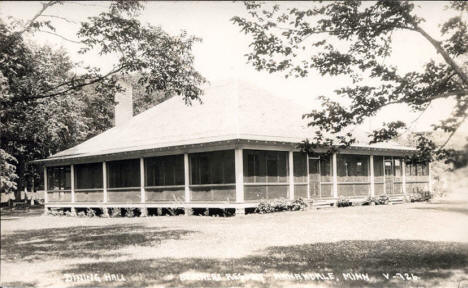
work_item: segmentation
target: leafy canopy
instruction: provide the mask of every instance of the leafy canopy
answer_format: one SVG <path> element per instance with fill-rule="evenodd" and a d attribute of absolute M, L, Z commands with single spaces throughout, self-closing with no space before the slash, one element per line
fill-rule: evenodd
<path fill-rule="evenodd" d="M 248 61 L 258 70 L 271 73 L 280 72 L 286 76 L 307 77 L 311 70 L 318 71 L 321 75 L 336 76 L 344 75 L 352 79 L 352 85 L 335 90 L 336 94 L 350 100 L 350 105 L 346 106 L 321 96 L 323 110 L 314 110 L 303 116 L 310 120 L 309 124 L 320 128 L 312 142 L 316 145 L 331 145 L 334 138 L 324 136 L 328 132 L 339 136 L 340 146 L 347 146 L 355 141 L 350 133 L 345 133 L 347 127 L 362 124 L 365 119 L 376 115 L 379 110 L 388 105 L 405 103 L 415 111 L 424 111 L 436 98 L 455 98 L 456 105 L 449 117 L 434 127 L 450 134 L 444 144 L 438 146 L 421 134 L 418 143 L 421 152 L 419 156 L 430 162 L 435 157 L 446 157 L 451 153 L 443 148 L 467 117 L 468 99 L 468 83 L 467 62 L 460 64 L 468 51 L 468 40 L 467 23 L 468 5 L 464 2 L 452 2 L 448 8 L 456 10 L 458 15 L 446 20 L 440 27 L 441 39 L 435 39 L 420 26 L 424 19 L 415 14 L 414 7 L 415 3 L 406 1 L 386 1 L 370 2 L 352 1 L 310 2 L 306 8 L 282 8 L 275 3 L 244 2 L 248 17 L 232 17 L 232 22 L 240 27 L 242 31 L 252 37 L 251 50 L 246 56 Z M 422 71 L 414 71 L 404 74 L 398 72 L 399 68 L 384 61 L 392 52 L 392 34 L 398 31 L 409 31 L 420 35 L 428 41 L 444 61 L 437 62 L 429 58 Z M 405 129 L 406 123 L 399 121 L 384 124 L 384 128 L 371 133 L 370 143 L 385 141 L 393 138 Z M 374 81 L 363 81 L 370 78 Z"/>
<path fill-rule="evenodd" d="M 43 158 L 77 144 L 109 128 L 112 124 L 114 99 L 114 95 L 122 89 L 117 83 L 119 78 L 131 79 L 133 85 L 138 86 L 136 111 L 139 112 L 162 99 L 181 94 L 187 104 L 198 98 L 202 93 L 200 86 L 206 81 L 193 66 L 192 46 L 201 39 L 183 32 L 178 35 L 170 35 L 160 28 L 142 23 L 137 18 L 143 7 L 138 1 L 119 1 L 109 2 L 107 10 L 81 21 L 75 41 L 57 33 L 50 19 L 69 20 L 58 15 L 45 14 L 51 7 L 68 4 L 60 1 L 41 2 L 42 8 L 25 24 L 15 18 L 7 22 L 0 20 L 0 82 L 1 87 L 0 102 L 0 141 L 1 192 L 24 188 L 28 178 L 38 178 L 38 168 L 27 164 L 32 160 Z M 81 48 L 80 53 L 96 52 L 100 55 L 118 55 L 117 60 L 109 71 L 102 71 L 91 63 L 86 66 L 73 62 L 65 50 L 36 45 L 31 41 L 25 40 L 25 36 L 41 32 L 73 42 Z"/>

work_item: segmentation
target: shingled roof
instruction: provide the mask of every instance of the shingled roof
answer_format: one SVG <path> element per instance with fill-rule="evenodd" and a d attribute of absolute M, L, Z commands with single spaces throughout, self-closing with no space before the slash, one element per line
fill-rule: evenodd
<path fill-rule="evenodd" d="M 263 90 L 248 84 L 236 81 L 232 81 L 227 83 L 209 86 L 202 97 L 202 105 L 196 101 L 187 106 L 181 97 L 174 97 L 134 117 L 124 125 L 112 128 L 76 146 L 58 153 L 47 159 L 77 158 L 158 148 L 237 139 L 299 143 L 307 137 L 311 138 L 314 129 L 307 126 L 307 121 L 302 119 L 302 115 L 308 111 L 307 107 L 302 107 L 286 99 L 275 97 Z M 384 148 L 410 149 L 405 147 L 384 144 Z M 369 145 L 355 145 L 360 147 L 364 147 Z"/>

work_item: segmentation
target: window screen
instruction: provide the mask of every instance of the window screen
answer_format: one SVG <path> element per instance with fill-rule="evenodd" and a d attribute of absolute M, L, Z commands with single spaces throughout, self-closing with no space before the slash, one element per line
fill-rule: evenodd
<path fill-rule="evenodd" d="M 55 167 L 47 167 L 48 189 L 49 190 L 70 190 L 71 188 L 71 167 L 69 166 L 59 166 Z"/>
<path fill-rule="evenodd" d="M 228 184 L 235 183 L 235 173 L 234 150 L 228 150 L 224 151 L 217 151 L 213 152 L 190 154 L 191 184 L 195 185 L 204 184 Z"/>
<path fill-rule="evenodd" d="M 320 157 L 320 170 L 321 176 L 331 176 L 332 174 L 332 168 L 331 157 L 329 156 L 322 156 L 324 157 Z"/>
<path fill-rule="evenodd" d="M 113 161 L 107 162 L 107 167 L 108 187 L 111 188 L 136 187 L 140 187 L 140 159 L 132 159 L 131 160 L 127 160 Z"/>
<path fill-rule="evenodd" d="M 246 183 L 288 183 L 288 152 L 284 151 L 275 151 L 253 150 L 244 150 L 244 174 Z"/>
<path fill-rule="evenodd" d="M 295 183 L 303 183 L 307 182 L 307 155 L 304 153 L 295 152 L 293 153 L 294 173 L 294 178 Z"/>
<path fill-rule="evenodd" d="M 145 159 L 146 182 L 146 186 L 163 186 L 180 185 L 184 185 L 184 155 L 170 155 L 172 156 L 167 156 L 148 158 Z"/>
<path fill-rule="evenodd" d="M 103 188 L 103 173 L 102 163 L 90 163 L 88 164 L 80 164 L 74 166 L 75 180 L 75 187 L 78 189 L 82 189 Z"/>
<path fill-rule="evenodd" d="M 365 155 L 355 155 L 337 154 L 337 176 L 343 177 L 344 176 L 368 176 L 368 164 L 369 156 Z"/>
<path fill-rule="evenodd" d="M 374 156 L 374 176 L 376 177 L 383 176 L 383 156 Z"/>

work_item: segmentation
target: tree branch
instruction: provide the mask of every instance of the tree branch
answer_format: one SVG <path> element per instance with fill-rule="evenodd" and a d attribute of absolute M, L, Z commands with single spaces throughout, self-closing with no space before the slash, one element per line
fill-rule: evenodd
<path fill-rule="evenodd" d="M 468 115 L 468 114 L 465 114 L 465 115 L 461 121 L 460 121 L 456 127 L 450 134 L 446 140 L 439 148 L 439 150 L 442 150 L 448 143 L 454 135 L 458 130 L 465 120 L 467 119 Z"/>
<path fill-rule="evenodd" d="M 46 3 L 42 3 L 42 8 L 34 15 L 32 19 L 28 21 L 28 22 L 23 29 L 15 33 L 19 35 L 20 35 L 30 30 L 33 24 L 42 14 L 46 9 L 50 7 L 59 3 L 59 1 L 50 1 Z"/>
<path fill-rule="evenodd" d="M 82 42 L 70 39 L 67 38 L 59 34 L 53 32 L 41 30 L 38 30 L 38 32 L 40 32 L 50 34 L 58 37 L 66 41 L 76 44 L 82 44 Z"/>
<path fill-rule="evenodd" d="M 76 24 L 78 24 L 78 22 L 68 19 L 65 17 L 58 16 L 54 15 L 41 15 L 38 17 L 46 17 L 60 19 L 65 21 L 69 23 Z"/>
<path fill-rule="evenodd" d="M 47 98 L 51 98 L 68 92 L 72 90 L 76 90 L 96 83 L 107 78 L 108 77 L 121 71 L 125 68 L 125 66 L 121 66 L 121 67 L 115 70 L 113 70 L 106 74 L 102 76 L 96 78 L 88 82 L 80 84 L 75 86 L 69 87 L 69 88 L 62 91 L 57 92 L 49 94 L 35 96 L 33 97 L 29 97 L 25 99 L 15 99 L 10 102 L 29 101 L 39 99 Z M 63 84 L 61 84 L 57 87 L 63 86 Z"/>
<path fill-rule="evenodd" d="M 465 85 L 468 85 L 468 77 L 463 71 L 443 48 L 440 44 L 440 42 L 431 37 L 425 30 L 421 28 L 410 14 L 404 11 L 403 16 L 407 18 L 414 27 L 414 30 L 420 33 L 427 40 L 434 46 L 437 51 L 443 58 L 446 62 L 448 64 L 455 70 L 457 74 Z"/>

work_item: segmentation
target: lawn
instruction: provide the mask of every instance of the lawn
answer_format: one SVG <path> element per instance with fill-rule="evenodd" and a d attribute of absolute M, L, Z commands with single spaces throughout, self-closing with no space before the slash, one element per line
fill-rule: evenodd
<path fill-rule="evenodd" d="M 86 218 L 49 216 L 7 217 L 2 214 L 1 229 L 1 283 L 4 287 L 247 287 L 459 287 L 459 281 L 468 280 L 468 205 L 464 203 L 419 203 L 398 205 L 337 208 L 223 218 L 196 216 L 165 216 L 141 218 Z"/>

